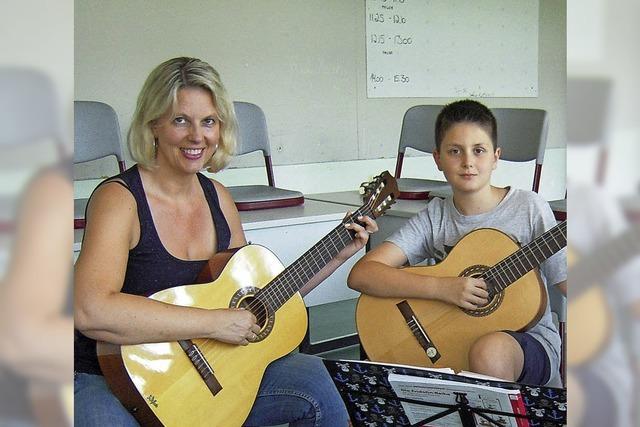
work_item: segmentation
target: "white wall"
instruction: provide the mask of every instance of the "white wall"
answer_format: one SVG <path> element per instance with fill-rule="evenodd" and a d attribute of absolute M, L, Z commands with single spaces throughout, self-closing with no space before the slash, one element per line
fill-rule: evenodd
<path fill-rule="evenodd" d="M 207 60 L 219 70 L 232 98 L 260 104 L 267 116 L 277 183 L 282 186 L 292 183 L 291 188 L 304 189 L 302 183 L 313 183 L 312 192 L 336 191 L 363 181 L 381 170 L 380 166 L 393 170 L 402 117 L 409 106 L 428 103 L 441 104 L 451 100 L 442 98 L 366 99 L 365 22 L 364 2 L 356 0 L 271 1 L 221 0 L 208 2 L 185 0 L 178 7 L 167 1 L 154 2 L 115 0 L 108 1 L 86 0 L 76 3 L 75 62 L 75 98 L 108 102 L 118 113 L 122 131 L 126 134 L 138 91 L 150 70 L 164 60 L 177 55 L 192 55 Z M 539 98 L 481 98 L 489 107 L 526 107 L 547 109 L 550 115 L 549 158 L 564 159 L 565 86 L 565 1 L 540 0 Z M 543 170 L 544 192 L 550 199 L 564 196 L 564 161 L 553 161 Z M 254 173 L 250 170 L 235 171 L 231 169 L 219 175 L 222 182 L 233 185 Z M 260 166 L 260 158 L 253 157 L 233 162 L 232 167 Z M 416 168 L 424 175 L 438 174 L 430 158 Z M 78 171 L 77 177 L 109 175 L 100 169 Z"/>

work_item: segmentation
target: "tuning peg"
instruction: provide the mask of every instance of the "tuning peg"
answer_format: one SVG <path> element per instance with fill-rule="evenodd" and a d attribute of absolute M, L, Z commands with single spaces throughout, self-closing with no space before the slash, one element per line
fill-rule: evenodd
<path fill-rule="evenodd" d="M 362 194 L 370 194 L 371 190 L 375 187 L 375 184 L 373 182 L 369 181 L 370 182 L 364 182 L 360 184 L 359 193 Z"/>

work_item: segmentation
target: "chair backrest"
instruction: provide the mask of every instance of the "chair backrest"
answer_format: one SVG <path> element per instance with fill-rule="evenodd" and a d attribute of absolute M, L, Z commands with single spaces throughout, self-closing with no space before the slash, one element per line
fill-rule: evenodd
<path fill-rule="evenodd" d="M 434 132 L 436 119 L 443 105 L 417 105 L 408 109 L 405 113 L 403 117 L 398 150 L 398 155 L 396 164 L 395 177 L 400 179 L 404 155 L 407 148 L 412 148 L 416 150 L 431 154 L 436 149 L 435 136 Z"/>
<path fill-rule="evenodd" d="M 538 191 L 547 138 L 548 128 L 547 111 L 537 109 L 502 108 L 493 108 L 492 112 L 496 118 L 498 130 L 498 143 L 502 151 L 501 159 L 509 161 L 522 162 L 536 160 L 532 189 Z M 403 156 L 407 147 L 428 153 L 432 153 L 436 149 L 435 134 L 435 123 L 438 115 L 443 105 L 418 105 L 408 109 L 404 115 L 401 132 L 396 167 L 396 178 L 400 177 Z"/>
<path fill-rule="evenodd" d="M 398 152 L 405 153 L 407 147 L 431 154 L 436 149 L 435 136 L 435 125 L 436 119 L 443 106 L 441 105 L 418 105 L 410 108 L 405 112 L 402 123 Z"/>
<path fill-rule="evenodd" d="M 498 132 L 498 144 L 502 152 L 500 159 L 515 162 L 524 162 L 535 160 L 535 166 L 533 179 L 532 190 L 538 193 L 545 152 L 548 130 L 548 115 L 545 110 L 535 109 L 505 108 L 493 108 L 493 112 L 497 122 Z"/>
<path fill-rule="evenodd" d="M 74 137 L 75 141 L 74 152 L 74 163 L 81 163 L 106 157 L 112 155 L 116 157 L 121 173 L 126 168 L 122 149 L 120 129 L 115 111 L 105 103 L 93 101 L 74 101 Z"/>
<path fill-rule="evenodd" d="M 498 135 L 498 144 L 501 148 L 502 152 L 501 159 L 509 161 L 520 162 L 524 162 L 535 160 L 537 165 L 543 165 L 548 129 L 548 116 L 546 110 L 534 109 L 508 108 L 494 108 L 492 111 L 497 121 Z"/>
<path fill-rule="evenodd" d="M 236 155 L 240 155 L 258 151 L 262 151 L 265 161 L 268 181 L 270 186 L 275 186 L 271 161 L 271 154 L 265 115 L 261 108 L 254 104 L 246 102 L 234 101 L 233 103 L 238 125 L 238 143 L 236 149 Z"/>
<path fill-rule="evenodd" d="M 35 142 L 47 138 L 52 138 L 57 145 L 62 152 L 62 136 L 58 112 L 57 97 L 51 80 L 43 73 L 33 69 L 21 67 L 2 67 L 0 71 L 0 127 L 0 145 L 18 145 Z"/>

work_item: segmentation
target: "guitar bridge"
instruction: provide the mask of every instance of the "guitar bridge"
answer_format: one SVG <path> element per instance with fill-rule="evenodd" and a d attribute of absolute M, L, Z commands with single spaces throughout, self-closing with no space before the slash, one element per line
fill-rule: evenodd
<path fill-rule="evenodd" d="M 214 396 L 222 390 L 222 386 L 215 376 L 212 368 L 196 344 L 189 340 L 180 340 L 178 342 L 209 389 Z"/>
<path fill-rule="evenodd" d="M 426 355 L 433 364 L 440 359 L 441 355 L 433 342 L 428 335 L 426 331 L 419 321 L 409 304 L 405 299 L 396 305 L 397 306 L 414 336 L 417 340 L 419 344 L 424 350 Z"/>

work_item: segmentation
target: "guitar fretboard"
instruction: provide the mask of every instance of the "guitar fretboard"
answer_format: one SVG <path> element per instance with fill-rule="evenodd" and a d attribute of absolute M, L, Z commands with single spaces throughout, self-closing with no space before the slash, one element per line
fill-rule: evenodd
<path fill-rule="evenodd" d="M 530 271 L 537 267 L 545 260 L 562 249 L 567 244 L 566 231 L 566 221 L 563 221 L 514 253 L 496 264 L 488 270 L 481 276 L 493 286 L 493 294 L 502 291 L 508 286 L 516 281 Z"/>
<path fill-rule="evenodd" d="M 372 216 L 372 210 L 368 205 L 364 205 L 343 221 L 276 277 L 256 294 L 256 298 L 272 310 L 276 311 L 307 283 L 341 251 L 353 241 L 354 237 L 351 231 L 345 228 L 345 223 L 355 222 L 358 216 Z"/>

